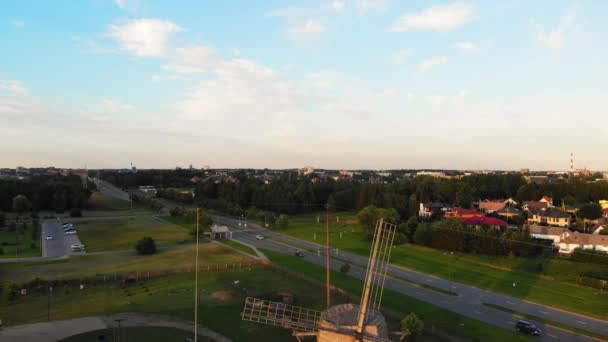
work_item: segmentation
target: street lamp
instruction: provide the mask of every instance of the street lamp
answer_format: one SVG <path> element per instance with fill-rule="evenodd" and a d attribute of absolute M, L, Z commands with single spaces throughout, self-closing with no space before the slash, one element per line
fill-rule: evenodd
<path fill-rule="evenodd" d="M 198 274 L 199 268 L 198 264 L 199 258 L 199 229 L 200 213 L 200 209 L 197 202 L 196 215 L 196 244 L 195 275 L 195 302 L 194 306 L 195 306 L 194 312 L 195 316 L 194 323 L 194 341 L 197 342 L 198 336 Z M 192 193 L 193 198 L 194 200 L 196 194 Z"/>

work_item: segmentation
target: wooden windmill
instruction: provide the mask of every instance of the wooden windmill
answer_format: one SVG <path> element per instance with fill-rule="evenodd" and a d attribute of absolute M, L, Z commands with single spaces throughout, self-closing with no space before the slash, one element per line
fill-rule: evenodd
<path fill-rule="evenodd" d="M 385 320 L 380 311 L 380 306 L 393 242 L 396 232 L 396 226 L 380 219 L 376 225 L 360 304 L 344 304 L 333 306 L 324 311 L 319 311 L 278 302 L 274 302 L 250 297 L 246 298 L 245 305 L 240 317 L 244 320 L 282 327 L 293 330 L 293 334 L 299 341 L 308 336 L 313 336 L 320 342 L 388 341 L 388 331 Z"/>

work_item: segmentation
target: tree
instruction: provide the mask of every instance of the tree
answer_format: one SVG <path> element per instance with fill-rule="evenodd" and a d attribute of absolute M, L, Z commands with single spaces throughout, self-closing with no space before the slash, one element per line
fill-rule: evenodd
<path fill-rule="evenodd" d="M 13 211 L 20 213 L 26 212 L 27 211 L 31 208 L 31 204 L 27 197 L 21 194 L 16 196 L 13 199 L 12 205 Z"/>
<path fill-rule="evenodd" d="M 419 205 L 417 198 L 415 193 L 412 193 L 409 198 L 408 205 L 408 215 L 411 217 L 417 217 L 417 216 Z"/>
<path fill-rule="evenodd" d="M 6 216 L 4 214 L 0 213 L 0 227 L 4 227 L 6 224 Z"/>
<path fill-rule="evenodd" d="M 13 282 L 8 281 L 4 285 L 4 298 L 8 301 L 10 302 L 16 300 L 18 297 L 18 292 L 19 290 L 17 285 Z"/>
<path fill-rule="evenodd" d="M 275 225 L 278 229 L 287 229 L 289 225 L 289 217 L 286 215 L 282 214 L 277 217 Z"/>
<path fill-rule="evenodd" d="M 349 272 L 351 268 L 351 264 L 347 262 L 345 262 L 340 268 L 340 272 L 344 274 L 345 274 Z"/>
<path fill-rule="evenodd" d="M 413 312 L 404 317 L 401 322 L 401 332 L 408 333 L 411 338 L 410 340 L 415 340 L 416 337 L 421 335 L 423 331 L 424 327 L 424 322 L 420 319 Z"/>
<path fill-rule="evenodd" d="M 406 223 L 405 230 L 404 232 L 408 238 L 409 242 L 413 242 L 413 238 L 415 233 L 418 226 L 418 221 L 417 216 L 411 216 Z"/>
<path fill-rule="evenodd" d="M 602 215 L 602 209 L 600 205 L 596 203 L 589 203 L 591 204 L 586 204 L 581 207 L 577 213 L 577 216 L 583 219 L 592 220 L 599 219 Z"/>
<path fill-rule="evenodd" d="M 422 223 L 417 226 L 413 239 L 414 243 L 421 245 L 429 246 L 431 244 L 432 240 L 432 230 L 428 223 Z"/>
<path fill-rule="evenodd" d="M 387 209 L 383 208 L 378 208 L 373 205 L 371 205 L 364 208 L 357 213 L 357 218 L 365 233 L 366 238 L 370 239 L 373 238 L 376 223 L 381 217 L 386 221 L 393 223 L 398 223 L 399 216 L 397 212 L 394 208 Z"/>
<path fill-rule="evenodd" d="M 74 218 L 78 217 L 82 217 L 82 212 L 80 208 L 72 208 L 70 211 L 70 217 L 74 217 Z"/>
<path fill-rule="evenodd" d="M 154 254 L 156 251 L 156 246 L 154 240 L 150 237 L 143 237 L 142 239 L 138 241 L 135 247 L 136 251 L 140 254 L 145 255 Z"/>

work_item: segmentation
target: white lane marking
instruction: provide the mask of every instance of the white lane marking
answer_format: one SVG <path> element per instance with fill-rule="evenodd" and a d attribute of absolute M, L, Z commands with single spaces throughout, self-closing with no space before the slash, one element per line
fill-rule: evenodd
<path fill-rule="evenodd" d="M 577 320 L 576 322 L 580 324 L 586 325 L 588 323 L 581 321 Z"/>
<path fill-rule="evenodd" d="M 539 310 L 540 313 L 547 315 L 549 313 L 547 311 Z"/>
<path fill-rule="evenodd" d="M 515 305 L 515 303 L 508 301 L 506 301 L 506 303 L 511 305 Z"/>
<path fill-rule="evenodd" d="M 559 339 L 557 336 L 550 334 L 547 333 L 546 335 L 555 339 Z"/>

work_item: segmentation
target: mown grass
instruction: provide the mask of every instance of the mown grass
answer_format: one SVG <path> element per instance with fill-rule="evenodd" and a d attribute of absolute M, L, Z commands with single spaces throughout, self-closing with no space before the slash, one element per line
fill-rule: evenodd
<path fill-rule="evenodd" d="M 130 201 L 120 199 L 102 194 L 102 193 L 96 191 L 91 194 L 91 196 L 88 201 L 88 206 L 87 210 L 94 211 L 126 211 L 131 210 L 131 205 Z M 149 211 L 147 207 L 136 202 L 133 202 L 133 211 Z"/>
<path fill-rule="evenodd" d="M 394 248 L 391 255 L 391 263 L 444 278 L 543 304 L 603 319 L 608 318 L 608 293 L 603 293 L 591 288 L 577 285 L 575 280 L 579 274 L 590 271 L 600 270 L 602 266 L 573 262 L 566 259 L 542 257 L 538 258 L 498 257 L 458 253 L 452 254 L 439 250 L 411 244 L 406 244 Z M 332 246 L 366 256 L 369 255 L 370 242 L 365 240 L 361 227 L 357 224 L 337 224 L 335 218 L 332 219 L 330 241 Z M 321 215 L 321 222 L 317 224 L 317 214 L 293 216 L 290 228 L 276 232 L 325 245 L 325 224 Z"/>
<path fill-rule="evenodd" d="M 158 246 L 174 244 L 178 242 L 191 239 L 189 232 L 185 229 L 161 221 L 152 217 L 133 217 L 117 219 L 95 220 L 80 222 L 76 224 L 81 242 L 86 245 L 88 252 L 93 252 L 123 250 L 132 250 L 138 240 L 146 236 L 153 238 Z"/>
<path fill-rule="evenodd" d="M 472 341 L 529 341 L 530 338 L 486 324 L 480 321 L 468 318 L 452 312 L 390 290 L 384 289 L 382 302 L 384 307 L 399 312 L 404 316 L 412 311 L 425 321 L 425 328 L 430 331 L 434 328 L 438 329 L 450 335 Z M 325 280 L 325 269 L 295 257 L 270 251 L 264 249 L 264 252 L 270 259 L 274 263 L 307 275 L 322 282 Z M 363 282 L 349 277 L 339 272 L 331 272 L 332 285 L 359 296 L 363 287 Z"/>
<path fill-rule="evenodd" d="M 220 240 L 221 243 L 229 246 L 236 249 L 244 252 L 253 256 L 257 255 L 255 251 L 251 248 L 248 246 L 242 244 L 237 241 L 233 240 Z"/>
<path fill-rule="evenodd" d="M 295 295 L 295 304 L 321 310 L 324 304 L 323 290 L 320 286 L 269 268 L 260 267 L 251 271 L 237 270 L 199 274 L 199 290 L 200 294 L 199 323 L 236 341 L 293 341 L 292 333 L 283 329 L 242 321 L 240 315 L 246 295 L 245 288 L 250 292 L 256 292 L 256 296 L 276 301 L 278 292 L 289 291 Z M 50 320 L 59 320 L 79 317 L 127 312 L 136 312 L 162 314 L 189 321 L 193 321 L 194 276 L 190 274 L 148 280 L 123 288 L 117 285 L 103 285 L 86 287 L 83 291 L 73 288 L 56 287 L 50 299 Z M 47 293 L 32 293 L 20 298 L 18 303 L 0 305 L 0 315 L 5 325 L 13 325 L 47 321 Z M 337 303 L 346 299 L 337 297 Z"/>
<path fill-rule="evenodd" d="M 128 327 L 126 328 L 121 328 L 120 334 L 122 338 L 122 341 L 136 341 L 157 342 L 182 342 L 187 341 L 188 338 L 193 338 L 193 332 L 188 332 L 180 329 L 160 327 Z M 110 327 L 109 329 L 99 330 L 73 336 L 59 341 L 60 342 L 83 342 L 98 341 L 100 336 L 104 336 L 103 341 L 112 342 L 116 342 L 121 340 L 116 329 Z M 207 342 L 212 342 L 215 340 L 199 335 L 198 341 Z"/>
<path fill-rule="evenodd" d="M 45 280 L 72 279 L 105 275 L 110 278 L 116 273 L 134 273 L 139 271 L 142 275 L 146 272 L 175 270 L 195 267 L 195 245 L 190 244 L 158 250 L 156 254 L 150 255 L 138 255 L 133 251 L 125 251 L 74 256 L 64 260 L 24 263 L 0 264 L 0 281 L 26 282 L 36 277 L 40 277 Z M 199 247 L 199 263 L 200 267 L 251 262 L 252 259 L 221 245 L 202 242 Z"/>
<path fill-rule="evenodd" d="M 41 255 L 40 248 L 40 228 L 34 239 L 33 236 L 33 232 L 34 228 L 32 223 L 28 223 L 26 229 L 21 229 L 21 223 L 17 223 L 17 228 L 14 232 L 9 231 L 7 227 L 0 228 L 0 247 L 4 253 L 0 254 L 0 258 L 35 257 Z"/>

